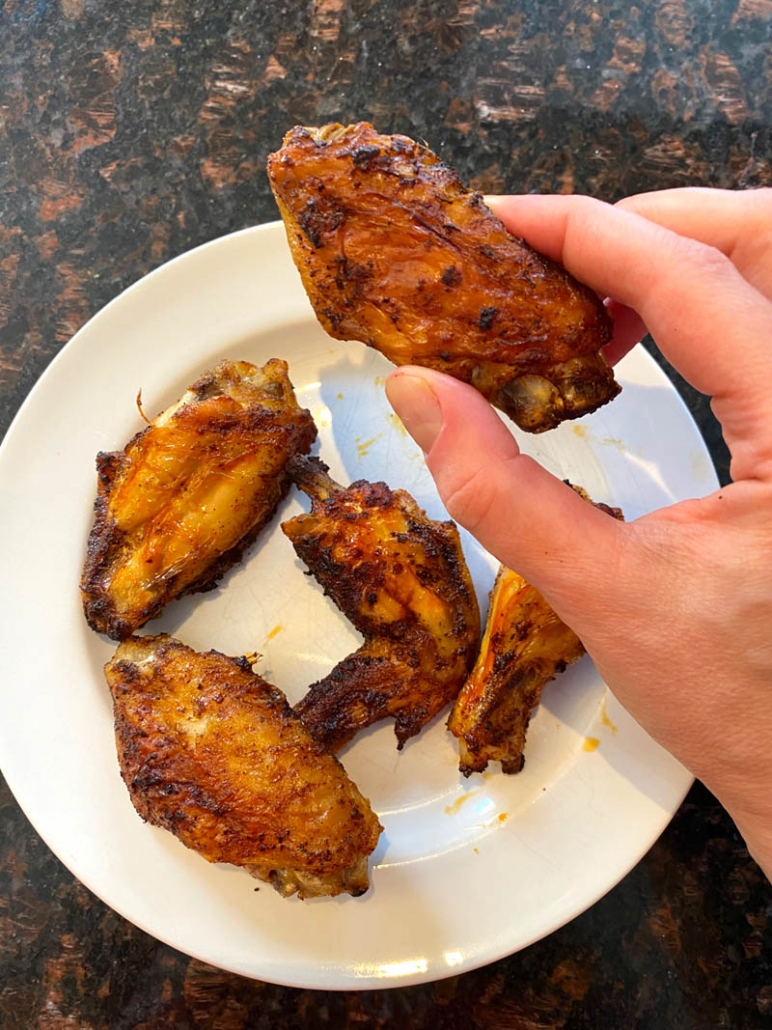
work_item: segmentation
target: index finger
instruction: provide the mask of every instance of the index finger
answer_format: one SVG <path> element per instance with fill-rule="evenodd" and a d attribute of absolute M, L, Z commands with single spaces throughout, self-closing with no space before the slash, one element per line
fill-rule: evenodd
<path fill-rule="evenodd" d="M 690 187 L 642 193 L 620 200 L 616 206 L 640 215 L 679 234 L 684 235 L 716 248 L 728 257 L 746 280 L 768 298 L 772 298 L 772 188 L 738 191 L 697 187 Z"/>
<path fill-rule="evenodd" d="M 495 198 L 490 205 L 510 231 L 524 238 L 536 250 L 565 266 L 579 281 L 637 311 L 667 358 L 698 390 L 714 397 L 714 408 L 736 462 L 747 451 L 748 463 L 743 464 L 742 473 L 756 475 L 752 464 L 760 459 L 759 446 L 766 457 L 772 456 L 772 421 L 769 410 L 767 377 L 772 348 L 772 305 L 742 277 L 729 259 L 714 248 L 675 233 L 640 216 L 584 196 L 527 196 Z"/>

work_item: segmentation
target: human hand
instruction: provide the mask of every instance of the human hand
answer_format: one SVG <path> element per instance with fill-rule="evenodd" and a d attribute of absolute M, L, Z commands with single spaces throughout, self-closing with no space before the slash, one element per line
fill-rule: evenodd
<path fill-rule="evenodd" d="M 772 391 L 772 189 L 741 193 L 687 189 L 640 195 L 611 206 L 585 197 L 501 197 L 491 205 L 509 228 L 611 301 L 616 333 L 606 353 L 617 361 L 648 329 L 666 357 L 695 388 L 709 395 L 731 454 L 732 483 L 706 497 L 677 503 L 622 525 L 593 508 L 519 449 L 509 430 L 481 396 L 468 385 L 423 368 L 401 367 L 387 380 L 388 399 L 421 449 L 450 515 L 469 530 L 492 554 L 536 585 L 564 621 L 577 633 L 612 691 L 635 718 L 714 792 L 735 820 L 754 856 L 772 879 Z"/>

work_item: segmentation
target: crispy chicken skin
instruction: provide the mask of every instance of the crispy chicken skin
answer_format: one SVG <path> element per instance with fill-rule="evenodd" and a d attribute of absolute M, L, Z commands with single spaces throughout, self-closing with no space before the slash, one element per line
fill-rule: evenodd
<path fill-rule="evenodd" d="M 406 491 L 390 489 L 385 483 L 356 482 L 345 489 L 334 482 L 319 459 L 293 458 L 287 467 L 296 484 L 312 498 L 312 511 L 281 524 L 296 551 L 335 603 L 366 639 L 361 648 L 338 664 L 327 677 L 312 685 L 295 709 L 314 736 L 334 753 L 344 746 L 358 731 L 390 715 L 394 720 L 399 749 L 456 696 L 474 661 L 479 641 L 480 623 L 477 600 L 454 523 L 430 521 Z"/>
<path fill-rule="evenodd" d="M 560 672 L 584 655 L 584 647 L 574 632 L 560 620 L 538 590 L 513 571 L 501 565 L 490 596 L 489 609 L 479 653 L 473 669 L 457 698 L 448 722 L 448 730 L 459 739 L 460 770 L 465 776 L 484 771 L 489 761 L 500 761 L 503 773 L 517 773 L 523 768 L 526 733 L 532 711 L 539 703 L 544 686 Z M 616 518 L 622 519 L 621 510 L 598 503 L 599 508 Z M 573 486 L 589 502 L 589 497 L 581 487 Z"/>
<path fill-rule="evenodd" d="M 120 645 L 105 670 L 114 703 L 115 731 L 121 773 L 137 811 L 144 820 L 168 830 L 210 862 L 229 862 L 272 884 L 285 897 L 297 892 L 300 898 L 345 893 L 360 895 L 369 888 L 367 862 L 382 829 L 370 806 L 338 762 L 317 743 L 293 713 L 282 693 L 252 672 L 248 658 L 230 658 L 214 651 L 198 653 L 168 635 L 132 637 Z"/>
<path fill-rule="evenodd" d="M 261 368 L 244 361 L 224 361 L 192 385 L 180 401 L 163 412 L 129 442 L 123 451 L 97 455 L 98 493 L 80 588 L 86 617 L 90 627 L 120 641 L 157 614 L 169 601 L 183 594 L 213 588 L 224 572 L 238 559 L 271 517 L 290 484 L 284 468 L 290 455 L 308 452 L 317 432 L 309 411 L 299 408 L 284 361 L 273 359 Z"/>
<path fill-rule="evenodd" d="M 526 733 L 532 710 L 537 706 L 546 683 L 585 653 L 579 638 L 558 617 L 537 590 L 516 573 L 501 565 L 491 595 L 488 615 L 478 658 L 454 705 L 448 724 L 449 731 L 459 739 L 460 771 L 465 775 L 484 771 L 490 761 L 500 760 L 503 773 L 517 773 L 522 769 Z"/>
<path fill-rule="evenodd" d="M 611 322 L 598 296 L 511 234 L 477 194 L 466 189 L 455 174 L 428 149 L 401 135 L 380 135 L 366 122 L 346 127 L 335 123 L 321 128 L 294 127 L 285 137 L 281 149 L 268 158 L 268 174 L 287 232 L 290 249 L 319 322 L 334 338 L 359 340 L 379 350 L 393 363 L 425 365 L 470 383 L 525 430 L 538 433 L 590 412 L 614 398 L 620 389 L 600 349 L 611 340 Z"/>

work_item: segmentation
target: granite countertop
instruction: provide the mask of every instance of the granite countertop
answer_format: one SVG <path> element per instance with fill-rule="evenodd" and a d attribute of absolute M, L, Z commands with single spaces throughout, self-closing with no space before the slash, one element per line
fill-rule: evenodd
<path fill-rule="evenodd" d="M 4 430 L 50 360 L 90 316 L 146 272 L 200 243 L 277 216 L 265 174 L 265 158 L 292 124 L 366 118 L 380 129 L 421 137 L 482 191 L 580 192 L 611 200 L 636 191 L 697 184 L 738 189 L 772 184 L 772 1 L 764 0 L 642 0 L 630 6 L 603 0 L 282 0 L 143 0 L 105 5 L 94 0 L 0 0 L 0 429 Z M 531 948 L 490 966 L 431 985 L 361 993 L 311 992 L 243 979 L 177 953 L 123 920 L 81 886 L 41 841 L 4 785 L 0 787 L 0 1029 L 49 1030 L 350 1027 L 539 1030 L 543 1028 L 754 1028 L 772 1025 L 772 893 L 727 816 L 705 789 L 695 785 L 668 829 L 638 866 L 594 908 Z M 727 457 L 706 402 L 675 377 L 708 442 L 723 482 L 727 479 Z"/>

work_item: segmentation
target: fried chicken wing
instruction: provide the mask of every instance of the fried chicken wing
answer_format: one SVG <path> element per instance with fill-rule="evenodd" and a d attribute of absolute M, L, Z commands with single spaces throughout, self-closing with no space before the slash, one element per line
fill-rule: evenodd
<path fill-rule="evenodd" d="M 179 402 L 164 411 L 130 441 L 123 451 L 97 455 L 98 493 L 81 584 L 84 611 L 90 627 L 120 641 L 159 612 L 171 600 L 185 593 L 211 589 L 270 519 L 290 484 L 284 468 L 290 455 L 308 452 L 317 432 L 310 414 L 297 403 L 284 361 L 273 359 L 261 368 L 244 361 L 224 361 L 193 384 Z"/>
<path fill-rule="evenodd" d="M 390 489 L 385 483 L 356 482 L 346 489 L 335 483 L 319 459 L 293 458 L 287 468 L 298 486 L 312 498 L 312 511 L 281 524 L 298 554 L 335 603 L 366 639 L 359 650 L 338 664 L 327 677 L 312 685 L 295 709 L 316 738 L 335 753 L 360 730 L 386 717 L 393 716 L 399 748 L 456 696 L 474 660 L 479 641 L 480 621 L 476 596 L 454 523 L 430 521 L 406 491 Z"/>
<path fill-rule="evenodd" d="M 611 323 L 599 298 L 565 271 L 510 234 L 477 194 L 464 188 L 457 175 L 425 147 L 402 135 L 380 135 L 367 122 L 345 127 L 336 123 L 319 128 L 294 127 L 285 137 L 281 149 L 268 158 L 268 176 L 286 228 L 290 249 L 317 317 L 327 332 L 337 338 L 359 340 L 377 349 L 395 364 L 420 364 L 468 381 L 526 431 L 540 432 L 593 411 L 616 396 L 620 389 L 600 349 L 611 340 Z"/>
<path fill-rule="evenodd" d="M 538 704 L 546 684 L 585 653 L 582 643 L 573 631 L 562 622 L 538 590 L 513 571 L 501 565 L 491 593 L 488 613 L 480 649 L 474 667 L 457 698 L 448 722 L 448 730 L 459 739 L 460 770 L 465 776 L 485 770 L 489 761 L 500 761 L 503 773 L 517 773 L 523 768 L 526 733 L 532 712 Z M 600 509 L 619 519 L 623 517 L 619 509 L 597 504 Z M 582 487 L 573 486 L 578 493 L 592 503 Z"/>
<path fill-rule="evenodd" d="M 461 772 L 467 775 L 485 770 L 489 761 L 500 760 L 503 773 L 518 773 L 522 768 L 526 732 L 533 709 L 537 706 L 546 683 L 585 653 L 578 637 L 562 622 L 537 590 L 516 573 L 501 565 L 492 590 L 488 615 L 478 658 L 454 705 L 448 724 L 449 731 L 459 739 Z"/>
<path fill-rule="evenodd" d="M 133 637 L 121 644 L 105 670 L 114 703 L 116 741 L 121 772 L 137 812 L 144 820 L 166 829 L 210 862 L 224 862 L 243 867 L 252 875 L 271 884 L 284 896 L 297 892 L 301 898 L 344 893 L 360 895 L 369 888 L 367 861 L 382 831 L 377 817 L 338 761 L 316 742 L 292 711 L 281 692 L 252 672 L 248 658 L 230 658 L 214 651 L 198 653 L 168 635 Z"/>

